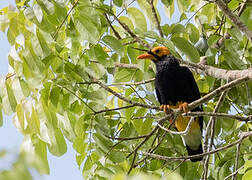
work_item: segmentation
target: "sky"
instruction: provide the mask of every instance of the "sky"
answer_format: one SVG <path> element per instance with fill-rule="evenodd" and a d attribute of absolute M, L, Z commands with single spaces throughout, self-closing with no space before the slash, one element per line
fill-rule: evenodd
<path fill-rule="evenodd" d="M 67 153 L 60 157 L 52 156 L 48 151 L 48 158 L 50 169 L 50 175 L 43 175 L 41 176 L 33 170 L 32 174 L 35 180 L 55 180 L 59 179 L 64 180 L 66 179 L 83 180 L 82 175 L 82 171 L 78 169 L 78 166 L 75 160 L 75 152 L 72 147 L 71 143 L 68 142 L 68 149 Z M 15 162 L 15 158 L 16 158 L 19 151 L 19 148 L 22 142 L 23 137 L 22 134 L 17 131 L 12 122 L 12 117 L 3 116 L 4 122 L 3 127 L 0 127 L 0 151 L 4 149 L 8 151 L 11 155 L 6 158 L 0 160 L 0 171 L 4 169 L 10 168 L 12 162 Z M 5 75 L 8 71 L 8 53 L 11 48 L 7 40 L 6 33 L 0 32 L 0 76 Z M 0 10 L 4 7 L 8 6 L 8 4 L 15 4 L 15 0 L 0 0 Z"/>

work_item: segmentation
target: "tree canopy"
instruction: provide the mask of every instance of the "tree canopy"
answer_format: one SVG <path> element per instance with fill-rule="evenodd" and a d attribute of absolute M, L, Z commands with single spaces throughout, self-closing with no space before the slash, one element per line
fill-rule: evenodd
<path fill-rule="evenodd" d="M 82 171 L 84 179 L 126 179 L 127 175 L 142 179 L 158 178 L 171 179 L 233 179 L 252 180 L 252 133 L 251 129 L 252 113 L 251 99 L 252 89 L 252 3 L 248 0 L 218 0 L 214 1 L 186 0 L 65 0 L 16 0 L 16 5 L 3 8 L 0 12 L 0 30 L 6 33 L 11 49 L 8 57 L 10 72 L 5 76 L 0 77 L 0 125 L 3 126 L 2 112 L 6 115 L 13 115 L 13 122 L 15 126 L 24 137 L 20 150 L 20 157 L 10 170 L 0 171 L 0 179 L 11 179 L 15 177 L 31 179 L 28 168 L 32 167 L 42 174 L 49 174 L 49 167 L 47 157 L 48 152 L 58 157 L 67 152 L 66 141 L 70 141 L 76 152 L 76 161 Z M 167 114 L 159 110 L 154 88 L 155 67 L 151 61 L 139 61 L 135 58 L 141 53 L 140 49 L 149 49 L 157 45 L 166 46 L 175 57 L 179 59 L 181 65 L 189 67 L 193 73 L 203 98 L 189 104 L 189 110 L 203 103 L 204 112 L 188 112 L 185 116 L 204 116 L 204 150 L 202 162 L 192 163 L 187 156 L 181 137 L 175 133 L 168 120 L 171 116 L 182 112 L 177 109 Z M 175 16 L 179 17 L 179 21 L 170 20 Z"/>

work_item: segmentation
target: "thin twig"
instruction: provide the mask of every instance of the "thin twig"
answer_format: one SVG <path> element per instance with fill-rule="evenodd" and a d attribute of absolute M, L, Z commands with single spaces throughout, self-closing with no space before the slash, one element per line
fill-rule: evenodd
<path fill-rule="evenodd" d="M 148 141 L 148 140 L 159 128 L 159 126 L 156 126 L 149 134 L 135 149 L 127 156 L 127 158 L 131 156 L 134 152 L 138 151 L 139 148 L 147 141 Z M 170 117 L 172 116 L 170 115 L 166 115 L 166 116 L 158 120 L 158 123 L 162 124 L 164 121 Z"/>
<path fill-rule="evenodd" d="M 224 178 L 224 180 L 227 180 L 238 173 L 240 170 L 244 168 L 244 165 L 242 166 L 234 172 Z"/>
<path fill-rule="evenodd" d="M 161 160 L 168 161 L 175 161 L 179 160 L 190 159 L 202 157 L 207 155 L 216 153 L 220 151 L 225 150 L 238 144 L 239 143 L 240 143 L 246 138 L 252 136 L 252 132 L 245 132 L 241 134 L 240 138 L 236 141 L 227 145 L 214 150 L 208 151 L 210 152 L 205 152 L 201 154 L 193 155 L 189 156 L 175 157 L 171 157 L 163 156 L 155 154 L 143 152 L 141 152 L 142 155 L 149 156 L 149 157 Z"/>
<path fill-rule="evenodd" d="M 60 84 L 54 84 L 57 86 L 62 88 L 66 90 L 76 97 L 84 104 L 94 113 L 96 113 L 96 111 L 87 104 L 82 98 L 77 95 L 76 94 L 76 93 L 64 86 L 58 85 Z"/>
<path fill-rule="evenodd" d="M 119 40 L 121 40 L 122 39 L 120 35 L 115 29 L 112 25 L 106 13 L 104 15 L 110 27 L 117 38 Z"/>
<path fill-rule="evenodd" d="M 180 131 L 173 131 L 168 129 L 164 127 L 158 123 L 157 125 L 163 130 L 172 134 L 179 135 L 184 135 L 188 133 L 191 126 L 194 120 L 193 116 L 192 118 L 191 116 L 189 123 L 187 125 L 186 129 L 183 131 L 178 132 Z"/>
<path fill-rule="evenodd" d="M 53 36 L 53 39 L 55 39 L 57 34 L 58 34 L 59 31 L 62 27 L 65 22 L 72 11 L 76 6 L 77 5 L 79 0 L 76 0 L 71 8 L 68 12 L 66 16 L 60 25 L 56 30 Z"/>
<path fill-rule="evenodd" d="M 235 146 L 237 146 L 236 151 L 236 156 L 234 168 L 234 172 L 236 172 L 239 166 L 239 161 L 240 149 L 241 143 L 239 143 Z M 236 174 L 234 174 L 232 178 L 232 180 L 236 180 Z"/>
<path fill-rule="evenodd" d="M 130 105 L 122 107 L 121 107 L 110 109 L 106 109 L 99 111 L 95 112 L 95 114 L 97 114 L 105 112 L 114 111 L 124 109 L 130 108 L 136 106 L 134 105 Z"/>
<path fill-rule="evenodd" d="M 133 160 L 132 160 L 130 168 L 127 174 L 129 175 L 130 173 L 134 167 L 135 159 L 136 159 L 137 151 L 134 151 L 134 153 Z"/>
<path fill-rule="evenodd" d="M 131 37 L 135 39 L 138 43 L 148 48 L 149 49 L 151 48 L 150 45 L 141 40 L 125 23 L 121 22 L 117 16 L 113 14 L 112 15 L 115 19 L 121 26 L 125 31 L 129 33 Z"/>
<path fill-rule="evenodd" d="M 149 3 L 151 6 L 152 12 L 154 16 L 156 22 L 156 26 L 158 30 L 161 37 L 164 37 L 163 32 L 161 28 L 159 19 L 158 18 L 156 10 L 154 6 L 154 2 L 153 4 L 154 0 L 150 0 Z"/>
<path fill-rule="evenodd" d="M 154 81 L 155 79 L 156 78 L 152 78 L 152 79 L 140 81 L 141 82 L 133 82 L 119 83 L 113 83 L 107 86 L 121 86 L 119 85 L 132 86 L 130 85 L 136 86 L 149 83 Z"/>
<path fill-rule="evenodd" d="M 211 129 L 210 127 L 211 131 L 210 138 L 210 143 L 208 149 L 209 152 L 212 148 L 214 140 L 215 128 L 216 117 L 212 116 L 210 119 Z M 228 91 L 223 91 L 221 95 L 214 109 L 213 113 L 217 113 L 219 110 L 225 99 L 227 92 Z M 207 180 L 208 172 L 208 165 L 210 157 L 210 155 L 207 155 L 205 159 L 204 158 L 204 162 L 203 179 L 206 180 Z"/>
<path fill-rule="evenodd" d="M 246 91 L 247 95 L 248 102 L 248 106 L 251 106 L 251 101 L 252 101 L 251 97 L 250 90 L 248 83 L 249 82 L 245 82 Z"/>
<path fill-rule="evenodd" d="M 120 99 L 135 106 L 138 106 L 146 108 L 160 110 L 159 107 L 147 105 L 148 104 L 144 104 L 133 101 L 126 98 L 114 91 L 106 85 L 101 82 L 97 80 L 94 81 L 104 89 Z"/>
<path fill-rule="evenodd" d="M 122 138 L 118 137 L 112 137 L 107 135 L 103 135 L 110 139 L 115 140 L 119 140 L 123 141 L 134 140 L 144 138 L 148 136 L 149 134 L 140 136 L 132 137 L 122 137 L 124 138 L 120 137 Z"/>
<path fill-rule="evenodd" d="M 207 5 L 211 3 L 212 2 L 207 2 L 209 3 L 206 3 L 203 5 L 196 11 L 195 12 L 186 22 L 185 25 L 187 25 L 194 16 L 203 8 Z"/>
<path fill-rule="evenodd" d="M 182 114 L 184 116 L 208 116 L 221 117 L 226 118 L 235 119 L 239 121 L 243 121 L 247 122 L 252 121 L 252 115 L 245 117 L 240 116 L 236 115 L 233 115 L 224 113 L 220 113 L 204 112 L 190 112 Z"/>

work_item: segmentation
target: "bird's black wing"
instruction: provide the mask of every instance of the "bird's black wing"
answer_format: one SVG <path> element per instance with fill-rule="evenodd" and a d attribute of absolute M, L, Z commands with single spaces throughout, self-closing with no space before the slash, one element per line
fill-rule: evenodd
<path fill-rule="evenodd" d="M 160 93 L 158 89 L 156 88 L 155 87 L 156 93 L 156 95 L 158 100 L 161 105 L 162 103 L 162 101 Z"/>
<path fill-rule="evenodd" d="M 187 87 L 186 89 L 187 89 L 186 95 L 187 94 L 185 97 L 186 99 L 185 101 L 189 103 L 190 103 L 200 98 L 200 93 L 196 82 L 191 71 L 186 67 L 181 66 L 181 71 L 185 78 L 185 82 Z M 199 120 L 200 126 L 202 132 L 203 124 L 203 117 L 201 116 L 200 115 Z M 202 105 L 197 107 L 193 109 L 191 110 L 193 111 L 203 111 Z"/>

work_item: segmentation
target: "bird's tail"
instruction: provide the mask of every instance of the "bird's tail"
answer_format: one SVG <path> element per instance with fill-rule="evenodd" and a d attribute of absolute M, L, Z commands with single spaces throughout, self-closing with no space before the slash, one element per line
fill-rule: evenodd
<path fill-rule="evenodd" d="M 203 153 L 202 144 L 200 144 L 197 150 L 193 150 L 187 145 L 186 144 L 187 151 L 189 156 L 194 155 L 195 155 Z M 197 157 L 199 158 L 195 158 L 189 159 L 193 162 L 195 162 L 200 161 L 204 158 L 202 157 Z"/>

